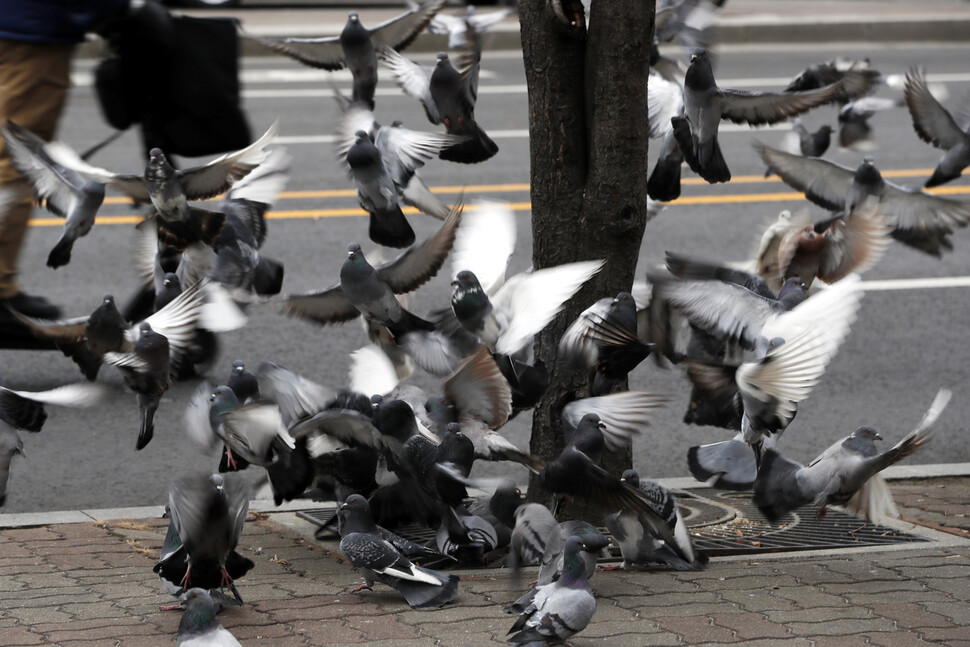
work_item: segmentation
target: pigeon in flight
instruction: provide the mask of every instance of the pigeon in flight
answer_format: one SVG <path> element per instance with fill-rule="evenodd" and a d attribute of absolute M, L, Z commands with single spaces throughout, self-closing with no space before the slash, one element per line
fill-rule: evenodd
<path fill-rule="evenodd" d="M 870 91 L 872 84 L 885 81 L 878 71 L 872 68 L 869 59 L 856 60 L 838 56 L 836 59 L 809 66 L 795 77 L 783 91 L 787 93 L 800 92 L 818 89 L 840 82 L 850 74 L 862 76 L 866 82 L 857 84 L 853 83 L 842 87 L 842 92 L 837 99 L 837 103 L 844 104 L 863 97 Z"/>
<path fill-rule="evenodd" d="M 964 117 L 960 125 L 933 95 L 921 70 L 914 68 L 907 73 L 904 89 L 905 100 L 913 120 L 914 129 L 922 140 L 946 152 L 931 176 L 925 183 L 925 187 L 939 186 L 960 176 L 962 172 L 970 163 L 970 125 Z"/>
<path fill-rule="evenodd" d="M 400 50 L 408 46 L 425 28 L 444 5 L 446 0 L 428 0 L 430 1 L 405 13 L 369 29 L 363 26 L 357 11 L 349 11 L 347 23 L 339 36 L 308 39 L 304 38 L 288 38 L 276 39 L 248 36 L 259 43 L 309 66 L 334 71 L 348 67 L 354 79 L 353 100 L 365 103 L 370 109 L 374 109 L 374 95 L 378 79 L 377 70 L 378 63 L 376 51 L 383 47 Z"/>
<path fill-rule="evenodd" d="M 684 158 L 677 143 L 672 118 L 684 118 L 684 88 L 680 83 L 669 81 L 657 73 L 651 72 L 648 85 L 648 118 L 651 139 L 663 139 L 656 164 L 648 180 L 648 195 L 652 200 L 665 201 L 674 200 L 680 196 L 681 180 L 681 168 Z"/>
<path fill-rule="evenodd" d="M 468 4 L 463 15 L 454 15 L 439 13 L 434 16 L 426 28 L 428 32 L 435 35 L 448 35 L 448 49 L 461 49 L 467 45 L 469 32 L 477 35 L 485 32 L 488 28 L 498 24 L 516 13 L 516 7 L 508 7 L 486 12 L 477 11 L 474 5 Z M 417 3 L 408 3 L 415 8 Z"/>
<path fill-rule="evenodd" d="M 870 196 L 877 196 L 881 210 L 889 220 L 893 238 L 909 246 L 938 257 L 944 249 L 953 249 L 949 237 L 957 227 L 965 227 L 970 221 L 970 203 L 953 200 L 897 185 L 883 178 L 871 157 L 866 157 L 855 171 L 824 159 L 793 156 L 756 142 L 754 148 L 773 172 L 779 175 L 786 184 L 805 193 L 807 199 L 831 211 L 850 211 Z"/>
<path fill-rule="evenodd" d="M 0 129 L 14 165 L 31 183 L 37 202 L 56 215 L 65 219 L 62 235 L 48 255 L 47 265 L 54 269 L 69 263 L 75 240 L 88 234 L 93 226 L 96 214 L 104 200 L 105 188 L 103 183 L 85 178 L 72 168 L 56 161 L 55 156 L 48 148 L 64 147 L 64 144 L 54 143 L 48 144 L 27 129 L 8 120 Z"/>
<path fill-rule="evenodd" d="M 466 56 L 460 70 L 454 67 L 448 55 L 443 52 L 438 52 L 436 65 L 432 68 L 414 63 L 386 46 L 380 51 L 381 60 L 390 68 L 402 90 L 408 95 L 420 101 L 430 122 L 434 124 L 444 124 L 448 133 L 465 139 L 461 142 L 445 149 L 438 155 L 441 159 L 462 163 L 478 163 L 493 157 L 498 151 L 498 147 L 477 123 L 474 112 L 477 97 L 480 62 L 480 52 L 476 47 Z"/>
<path fill-rule="evenodd" d="M 242 603 L 241 598 L 233 582 L 254 567 L 253 562 L 235 551 L 248 511 L 250 495 L 249 485 L 240 480 L 228 480 L 218 474 L 182 477 L 171 483 L 166 511 L 170 520 L 170 528 L 159 561 L 153 569 L 161 579 L 184 590 L 197 587 L 209 590 L 218 588 L 227 589 Z"/>
<path fill-rule="evenodd" d="M 587 579 L 584 562 L 579 552 L 586 549 L 585 541 L 576 535 L 566 540 L 563 556 L 563 570 L 559 580 L 538 588 L 532 602 L 517 619 L 508 633 L 513 634 L 509 640 L 512 644 L 525 647 L 536 647 L 564 643 L 566 639 L 585 629 L 595 613 L 597 604 Z"/>
<path fill-rule="evenodd" d="M 841 107 L 838 114 L 839 132 L 839 145 L 844 148 L 860 151 L 873 150 L 875 146 L 871 127 L 867 121 L 875 114 L 903 106 L 903 100 L 878 97 L 866 96 L 854 100 Z"/>
<path fill-rule="evenodd" d="M 701 51 L 694 54 L 685 77 L 684 90 L 685 115 L 687 130 L 681 132 L 678 143 L 691 169 L 710 183 L 730 181 L 731 175 L 720 149 L 717 139 L 718 126 L 722 119 L 753 125 L 772 124 L 795 116 L 820 105 L 836 100 L 846 85 L 867 84 L 861 76 L 848 75 L 839 82 L 814 90 L 786 93 L 754 92 L 717 87 L 707 52 Z"/>
<path fill-rule="evenodd" d="M 781 150 L 792 154 L 810 157 L 821 157 L 829 147 L 831 140 L 832 128 L 827 124 L 822 125 L 819 129 L 814 132 L 809 131 L 798 117 L 792 120 L 792 130 L 785 135 L 780 146 Z"/>
<path fill-rule="evenodd" d="M 413 563 L 410 558 L 428 558 L 441 557 L 437 553 L 400 537 L 374 523 L 367 500 L 359 495 L 351 495 L 339 510 L 341 521 L 339 550 L 353 565 L 364 572 L 365 584 L 355 590 L 370 589 L 375 581 L 379 581 L 395 589 L 404 596 L 411 608 L 438 608 L 457 598 L 459 577 L 423 568 Z"/>
<path fill-rule="evenodd" d="M 818 517 L 824 516 L 827 505 L 845 506 L 847 510 L 860 514 L 877 523 L 887 516 L 898 516 L 887 486 L 878 473 L 915 452 L 929 441 L 932 427 L 949 401 L 951 394 L 947 389 L 941 389 L 921 421 L 916 428 L 890 449 L 880 453 L 874 443 L 882 437 L 870 426 L 861 426 L 847 437 L 835 443 L 805 467 L 789 460 L 774 450 L 769 450 L 764 457 L 754 485 L 754 502 L 769 521 L 776 521 L 795 509 L 810 504 L 822 506 Z"/>
<path fill-rule="evenodd" d="M 241 647 L 241 643 L 216 620 L 216 615 L 221 608 L 220 604 L 216 602 L 207 590 L 195 587 L 185 592 L 185 597 L 181 605 L 186 609 L 180 621 L 176 638 L 176 647 Z"/>

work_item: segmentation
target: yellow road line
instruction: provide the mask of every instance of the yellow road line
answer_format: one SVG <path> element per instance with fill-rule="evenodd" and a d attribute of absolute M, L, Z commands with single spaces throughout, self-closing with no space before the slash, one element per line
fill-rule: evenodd
<path fill-rule="evenodd" d="M 777 192 L 773 193 L 754 193 L 698 196 L 685 196 L 667 204 L 675 206 L 750 203 L 804 200 L 804 195 L 799 192 Z M 267 212 L 266 218 L 283 220 L 292 219 L 342 217 L 358 217 L 368 215 L 360 208 L 332 208 L 328 209 L 279 210 Z M 143 220 L 143 216 L 130 215 L 96 217 L 96 224 L 137 224 Z M 970 194 L 970 186 L 949 186 L 930 189 L 926 192 L 943 195 L 961 195 Z M 39 217 L 30 220 L 30 226 L 63 226 L 63 219 L 51 217 Z M 512 202 L 507 206 L 514 211 L 531 211 L 531 202 Z M 416 209 L 408 207 L 403 209 L 405 214 L 418 214 Z M 474 187 L 464 187 L 469 193 L 478 190 Z M 465 209 L 474 210 L 477 205 L 467 205 Z M 494 186 L 520 186 L 518 185 L 490 185 Z M 450 189 L 454 187 L 439 187 L 439 189 Z M 440 190 L 436 193 L 446 193 Z"/>

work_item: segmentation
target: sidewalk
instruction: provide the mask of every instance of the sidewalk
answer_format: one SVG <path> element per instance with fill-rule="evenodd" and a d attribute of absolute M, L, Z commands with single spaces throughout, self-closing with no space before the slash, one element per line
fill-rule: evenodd
<path fill-rule="evenodd" d="M 970 476 L 893 482 L 892 486 L 903 517 L 921 521 L 940 532 L 921 526 L 914 531 L 934 538 L 916 548 L 868 549 L 714 558 L 705 572 L 680 573 L 659 568 L 644 572 L 600 572 L 590 582 L 598 597 L 598 610 L 589 627 L 570 642 L 577 647 L 596 645 L 711 645 L 724 644 L 852 647 L 856 645 L 906 646 L 934 643 L 957 647 L 970 645 Z M 411 611 L 393 590 L 378 584 L 372 592 L 350 593 L 363 580 L 340 556 L 335 542 L 314 542 L 313 526 L 290 513 L 250 513 L 239 549 L 257 565 L 238 585 L 247 605 L 224 609 L 219 619 L 245 645 L 295 646 L 368 644 L 401 647 L 501 644 L 514 619 L 500 610 L 521 591 L 504 570 L 463 571 L 458 600 L 440 610 Z M 168 521 L 155 518 L 98 523 L 75 523 L 0 530 L 0 645 L 123 646 L 172 646 L 181 614 L 157 610 L 172 601 L 152 572 Z"/>

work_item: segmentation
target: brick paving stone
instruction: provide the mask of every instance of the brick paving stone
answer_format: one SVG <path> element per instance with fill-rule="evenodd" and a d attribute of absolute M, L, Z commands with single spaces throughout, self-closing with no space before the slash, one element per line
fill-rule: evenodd
<path fill-rule="evenodd" d="M 769 621 L 764 615 L 756 613 L 723 613 L 710 616 L 715 625 L 727 628 L 735 632 L 737 637 L 746 640 L 779 638 L 787 638 L 792 634 L 784 627 Z"/>
<path fill-rule="evenodd" d="M 706 604 L 702 603 L 693 604 L 689 603 L 680 603 L 672 604 L 668 607 L 661 606 L 649 606 L 643 605 L 630 608 L 636 611 L 644 618 L 661 618 L 665 617 L 676 618 L 682 618 L 696 616 L 706 616 L 713 613 L 719 613 L 734 610 L 739 613 L 743 613 L 741 609 L 736 608 L 723 601 L 717 601 Z"/>
<path fill-rule="evenodd" d="M 922 640 L 916 632 L 912 631 L 895 631 L 884 633 L 871 633 L 866 635 L 871 644 L 880 647 L 918 647 L 933 644 L 929 642 Z"/>
<path fill-rule="evenodd" d="M 308 640 L 310 645 L 328 645 L 336 643 L 360 643 L 365 642 L 364 634 L 340 622 L 335 621 L 301 621 L 289 623 L 289 625 L 297 635 L 301 636 Z"/>
<path fill-rule="evenodd" d="M 298 634 L 291 626 L 283 624 L 253 625 L 237 625 L 220 618 L 223 626 L 231 632 L 241 642 L 258 639 L 272 639 L 294 635 Z"/>
<path fill-rule="evenodd" d="M 697 644 L 709 642 L 718 643 L 728 643 L 740 641 L 735 636 L 733 631 L 724 627 L 714 625 L 710 618 L 705 616 L 695 616 L 675 618 L 671 617 L 656 619 L 661 627 L 676 634 L 687 644 Z"/>
<path fill-rule="evenodd" d="M 935 565 L 915 565 L 897 566 L 896 568 L 901 575 L 905 578 L 930 581 L 942 579 L 951 579 L 966 578 L 970 570 L 965 567 L 957 565 L 939 565 L 938 558 Z"/>
<path fill-rule="evenodd" d="M 30 632 L 26 627 L 16 626 L 15 627 L 5 628 L 0 633 L 0 647 L 10 647 L 24 645 L 36 645 L 44 643 L 40 634 Z"/>
<path fill-rule="evenodd" d="M 835 637 L 829 636 L 820 636 L 814 635 L 806 636 L 812 643 L 813 647 L 868 647 L 867 637 L 863 635 L 855 634 Z"/>
<path fill-rule="evenodd" d="M 901 627 L 907 628 L 926 627 L 949 627 L 956 626 L 950 620 L 942 616 L 928 611 L 920 605 L 909 603 L 870 604 L 874 614 L 892 619 Z"/>
<path fill-rule="evenodd" d="M 479 637 L 489 637 L 502 640 L 514 622 L 513 618 L 507 616 L 499 611 L 495 618 L 487 619 L 482 618 L 466 620 L 460 623 L 437 623 L 420 626 L 422 633 L 436 638 L 442 637 L 444 644 L 452 645 L 459 644 L 476 644 Z"/>
<path fill-rule="evenodd" d="M 363 604 L 357 605 L 323 604 L 318 606 L 304 607 L 289 609 L 275 609 L 265 613 L 278 622 L 290 622 L 296 620 L 313 620 L 338 619 L 350 614 L 359 615 L 380 615 L 386 611 L 375 605 L 367 605 Z"/>
<path fill-rule="evenodd" d="M 729 590 L 720 592 L 721 598 L 734 603 L 744 610 L 751 612 L 762 612 L 770 610 L 789 610 L 794 608 L 794 603 L 790 600 L 785 599 L 770 595 L 767 591 L 741 591 Z"/>
<path fill-rule="evenodd" d="M 918 602 L 929 611 L 943 616 L 958 624 L 967 624 L 969 615 L 967 601 L 960 601 L 952 599 L 941 599 L 927 600 L 925 599 Z"/>
<path fill-rule="evenodd" d="M 136 552 L 126 546 L 127 551 L 108 552 L 97 555 L 103 563 L 109 567 L 140 567 L 151 568 L 158 560 L 157 556 L 151 556 Z"/>
<path fill-rule="evenodd" d="M 653 620 L 646 620 L 636 617 L 630 616 L 619 619 L 610 619 L 602 617 L 598 611 L 588 626 L 580 635 L 584 638 L 609 638 L 627 634 L 635 634 L 639 636 L 645 636 L 649 634 L 656 634 L 663 635 L 667 633 Z"/>
<path fill-rule="evenodd" d="M 117 647 L 118 642 L 118 638 L 109 638 L 111 639 L 89 640 L 68 640 L 58 643 L 58 647 Z"/>
<path fill-rule="evenodd" d="M 398 640 L 385 640 L 369 641 L 366 647 L 430 647 L 436 644 L 432 639 L 426 638 L 416 638 L 418 639 Z M 344 647 L 338 643 L 332 644 L 328 647 Z"/>
<path fill-rule="evenodd" d="M 850 605 L 859 606 L 867 606 L 873 604 L 885 603 L 887 599 L 891 599 L 894 603 L 905 603 L 909 602 L 918 603 L 923 603 L 931 599 L 946 600 L 946 596 L 941 592 L 926 589 L 917 591 L 896 591 L 889 593 L 884 592 L 867 594 L 865 593 L 849 593 L 844 596 Z"/>
<path fill-rule="evenodd" d="M 177 611 L 159 611 L 157 605 L 154 609 L 154 613 L 145 615 L 145 622 L 153 626 L 162 634 L 174 636 L 177 631 L 181 616 L 181 612 Z M 221 623 L 225 619 L 221 613 L 219 617 Z"/>
<path fill-rule="evenodd" d="M 785 623 L 795 635 L 808 637 L 817 636 L 837 636 L 859 634 L 866 632 L 892 631 L 895 627 L 893 621 L 883 618 L 846 618 L 835 618 L 821 623 L 817 622 L 802 623 L 798 622 L 791 622 Z"/>
<path fill-rule="evenodd" d="M 388 617 L 372 616 L 347 616 L 344 620 L 352 628 L 362 632 L 367 637 L 368 641 L 390 639 L 398 637 L 405 638 L 416 638 L 419 634 L 416 628 L 403 623 L 399 617 L 395 616 Z M 460 623 L 464 626 L 466 619 Z"/>
<path fill-rule="evenodd" d="M 33 625 L 41 623 L 58 623 L 71 621 L 72 617 L 68 614 L 64 613 L 54 608 L 47 607 L 25 608 L 8 607 L 4 611 L 5 617 L 9 617 L 16 618 L 21 624 L 28 625 Z"/>
<path fill-rule="evenodd" d="M 98 570 L 106 568 L 106 563 L 96 554 L 87 553 L 78 555 L 64 554 L 56 554 L 50 555 L 45 558 L 48 564 L 59 570 L 65 571 L 84 570 Z"/>
<path fill-rule="evenodd" d="M 923 583 L 918 581 L 901 579 L 892 581 L 882 580 L 869 581 L 865 580 L 840 583 L 823 583 L 817 588 L 834 595 L 842 595 L 850 593 L 884 593 L 889 594 L 906 591 L 923 591 L 927 588 Z"/>
<path fill-rule="evenodd" d="M 60 539 L 61 535 L 48 527 L 35 527 L 33 528 L 23 528 L 7 529 L 0 531 L 0 538 L 9 541 L 19 542 L 46 541 Z"/>
<path fill-rule="evenodd" d="M 101 601 L 99 602 L 81 603 L 65 604 L 60 606 L 61 610 L 73 616 L 78 619 L 99 618 L 116 618 L 129 615 L 127 610 L 112 603 L 107 601 Z"/>
<path fill-rule="evenodd" d="M 143 624 L 142 618 L 101 618 L 99 619 L 84 619 L 73 621 L 38 623 L 33 627 L 33 630 L 44 634 L 52 632 L 66 632 L 73 629 L 79 631 L 93 629 L 101 629 L 107 627 L 131 627 Z"/>
<path fill-rule="evenodd" d="M 932 642 L 941 642 L 949 645 L 953 642 L 959 640 L 970 640 L 970 627 L 966 626 L 954 626 L 950 627 L 921 627 L 914 630 L 926 640 Z"/>
<path fill-rule="evenodd" d="M 345 606 L 349 605 L 364 604 L 358 595 L 336 596 L 311 596 L 285 601 L 274 600 L 268 601 L 261 601 L 254 603 L 254 607 L 262 611 L 270 611 L 282 609 L 295 609 L 331 605 L 341 605 Z"/>
<path fill-rule="evenodd" d="M 168 635 L 156 634 L 158 635 L 134 636 L 125 636 L 121 637 L 119 647 L 171 647 L 173 640 L 172 635 Z"/>
<path fill-rule="evenodd" d="M 862 619 L 870 617 L 868 609 L 861 607 L 840 607 L 836 608 L 824 607 L 818 607 L 807 609 L 767 610 L 765 614 L 771 622 L 781 624 L 815 622 L 826 622 L 843 618 L 855 618 Z"/>
<path fill-rule="evenodd" d="M 27 583 L 20 581 L 11 575 L 0 576 L 0 592 L 18 592 L 28 588 Z"/>
<path fill-rule="evenodd" d="M 0 559 L 7 560 L 22 558 L 28 558 L 34 554 L 22 545 L 14 542 L 2 542 L 0 545 Z"/>
<path fill-rule="evenodd" d="M 800 586 L 798 587 L 772 587 L 770 590 L 771 595 L 794 602 L 799 608 L 832 607 L 847 606 L 845 600 L 840 596 L 824 592 L 816 588 L 807 586 Z"/>
<path fill-rule="evenodd" d="M 45 632 L 45 638 L 56 645 L 68 640 L 95 640 L 127 635 L 152 635 L 158 630 L 152 625 L 145 623 L 139 623 L 122 627 L 114 626 L 97 627 L 82 630 L 70 629 L 63 631 L 57 631 Z"/>
<path fill-rule="evenodd" d="M 51 572 L 52 568 L 51 564 L 42 563 L 37 564 L 22 564 L 10 566 L 0 565 L 0 577 L 9 576 L 14 576 L 24 574 L 34 574 Z"/>

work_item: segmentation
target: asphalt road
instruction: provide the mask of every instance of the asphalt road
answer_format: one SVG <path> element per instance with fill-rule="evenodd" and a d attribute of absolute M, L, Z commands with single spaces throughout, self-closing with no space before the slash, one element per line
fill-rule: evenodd
<path fill-rule="evenodd" d="M 956 251 L 936 260 L 896 244 L 865 278 L 902 280 L 866 294 L 852 333 L 784 437 L 784 452 L 804 462 L 861 424 L 872 424 L 892 443 L 911 429 L 942 385 L 956 394 L 941 420 L 934 441 L 909 463 L 970 462 L 967 393 L 970 355 L 964 348 L 970 305 L 970 231 L 954 235 Z M 112 387 L 112 400 L 92 411 L 54 410 L 40 435 L 25 434 L 26 459 L 15 458 L 5 512 L 132 506 L 164 503 L 169 481 L 187 471 L 213 468 L 216 460 L 190 444 L 182 428 L 183 410 L 195 383 L 174 384 L 159 409 L 155 439 L 141 453 L 134 450 L 138 419 L 135 395 L 124 391 L 119 373 L 106 366 L 98 380 Z M 294 156 L 291 182 L 275 209 L 265 253 L 286 263 L 285 291 L 299 293 L 335 283 L 348 241 L 366 239 L 366 218 L 345 213 L 356 206 L 349 180 L 336 164 L 329 139 L 338 115 L 323 74 L 276 57 L 244 61 L 245 106 L 256 134 L 279 118 L 281 137 Z M 639 264 L 660 263 L 667 249 L 731 260 L 748 257 L 764 225 L 786 207 L 821 214 L 776 180 L 761 178 L 764 170 L 749 145 L 753 136 L 774 144 L 783 136 L 778 128 L 755 133 L 729 126 L 720 139 L 736 180 L 727 185 L 706 186 L 685 170 L 684 197 L 648 224 Z M 496 158 L 474 168 L 434 161 L 421 172 L 426 181 L 449 197 L 465 186 L 467 199 L 486 197 L 514 202 L 520 221 L 518 248 L 510 269 L 520 271 L 530 264 L 527 96 L 521 55 L 511 52 L 486 53 L 478 107 L 479 120 L 502 148 Z M 970 46 L 828 45 L 823 46 L 729 48 L 719 53 L 717 76 L 723 86 L 774 90 L 807 65 L 840 54 L 869 58 L 883 73 L 901 73 L 914 64 L 924 64 L 932 78 L 947 80 L 949 107 L 966 95 L 970 74 L 965 73 Z M 130 224 L 108 222 L 77 243 L 71 264 L 54 272 L 43 264 L 59 233 L 56 225 L 32 228 L 22 266 L 24 288 L 55 300 L 71 316 L 90 313 L 107 291 L 122 299 L 134 291 Z M 248 327 L 222 336 L 222 353 L 212 379 L 224 380 L 232 360 L 239 358 L 252 365 L 270 359 L 334 388 L 344 383 L 350 351 L 367 342 L 359 323 L 323 328 L 282 316 L 275 302 L 251 309 Z M 635 440 L 635 464 L 642 474 L 658 477 L 686 475 L 686 448 L 728 437 L 725 431 L 681 424 L 688 396 L 687 382 L 679 370 L 661 370 L 648 361 L 632 375 L 632 387 L 665 390 L 674 400 L 657 418 L 650 434 Z M 880 145 L 874 152 L 878 166 L 902 183 L 923 184 L 940 154 L 917 139 L 905 108 L 876 116 L 872 121 Z M 20 389 L 43 389 L 81 379 L 73 364 L 56 352 L 1 351 L 4 384 Z M 80 151 L 107 135 L 90 87 L 90 63 L 76 64 L 76 84 L 58 137 Z M 378 93 L 378 118 L 386 123 L 399 118 L 412 128 L 432 129 L 419 106 L 385 79 Z M 92 161 L 116 171 L 140 171 L 145 164 L 137 134 L 128 134 Z M 416 294 L 417 312 L 448 304 L 447 277 L 440 277 Z M 522 416 L 506 427 L 510 439 L 526 447 L 530 417 Z M 804 118 L 809 127 L 835 122 L 835 109 L 825 107 Z M 134 215 L 119 196 L 104 207 L 103 216 Z M 862 153 L 834 149 L 829 158 L 854 168 Z M 527 474 L 519 467 L 485 466 L 480 473 L 507 471 L 524 483 Z M 437 221 L 413 215 L 419 237 L 431 234 Z M 968 181 L 961 179 L 947 186 L 959 198 L 970 199 Z M 935 279 L 916 288 L 904 280 L 918 278 Z M 432 389 L 435 381 L 420 375 L 415 382 Z M 958 277 L 957 287 L 942 287 L 946 277 Z M 335 75 L 341 88 L 349 86 L 346 75 Z"/>

